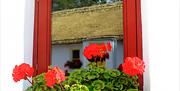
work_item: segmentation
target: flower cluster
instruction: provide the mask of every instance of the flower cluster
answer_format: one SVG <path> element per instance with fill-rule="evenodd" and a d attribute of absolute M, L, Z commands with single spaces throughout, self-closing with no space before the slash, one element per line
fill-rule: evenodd
<path fill-rule="evenodd" d="M 109 58 L 108 50 L 110 52 L 112 48 L 111 44 L 110 43 L 109 41 L 107 45 L 103 43 L 101 45 L 95 44 L 90 44 L 89 46 L 85 47 L 84 52 L 83 53 L 85 57 L 89 60 L 91 60 L 96 61 L 94 59 L 100 58 L 101 59 L 105 58 Z"/>
<path fill-rule="evenodd" d="M 25 79 L 26 81 L 27 77 L 32 77 L 34 70 L 31 66 L 30 68 L 30 65 L 25 63 L 22 64 L 18 66 L 17 64 L 13 70 L 12 77 L 13 75 L 13 80 L 16 82 L 20 81 L 21 79 Z"/>
<path fill-rule="evenodd" d="M 54 87 L 52 86 L 56 83 L 59 84 L 63 81 L 65 80 L 65 74 L 62 70 L 57 67 L 52 68 L 51 70 L 47 70 L 49 71 L 45 74 L 46 85 L 50 87 Z"/>
<path fill-rule="evenodd" d="M 145 67 L 144 60 L 143 62 L 140 58 L 136 57 L 131 58 L 133 57 L 128 57 L 124 60 L 126 61 L 122 64 L 122 68 L 123 72 L 131 76 L 134 76 L 139 74 L 143 74 Z"/>
<path fill-rule="evenodd" d="M 63 91 L 64 91 L 62 86 L 60 85 L 62 85 L 61 82 L 65 80 L 65 74 L 62 70 L 57 67 L 54 67 L 48 70 L 48 72 L 44 73 L 41 74 L 36 76 L 33 80 L 34 84 L 28 79 L 28 77 L 32 77 L 34 70 L 32 67 L 29 66 L 31 65 L 24 63 L 23 63 L 18 66 L 17 64 L 13 70 L 12 77 L 13 75 L 13 80 L 16 82 L 20 81 L 21 79 L 28 80 L 32 85 L 32 87 L 29 87 L 29 89 L 33 89 L 31 90 L 35 91 L 35 89 L 38 89 L 38 86 L 44 89 L 48 87 L 51 89 L 56 89 L 52 86 L 58 85 L 60 86 Z M 33 85 L 36 86 L 34 88 Z M 28 89 L 27 91 L 29 91 Z"/>

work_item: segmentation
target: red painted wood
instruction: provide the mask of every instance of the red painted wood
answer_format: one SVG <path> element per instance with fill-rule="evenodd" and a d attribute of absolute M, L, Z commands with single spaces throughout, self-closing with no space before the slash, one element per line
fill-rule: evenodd
<path fill-rule="evenodd" d="M 37 56 L 38 51 L 37 53 L 38 42 L 37 44 L 38 36 L 37 37 L 38 24 L 38 18 L 39 14 L 38 16 L 39 8 L 38 9 L 39 5 L 35 0 L 35 10 L 34 23 L 34 34 L 33 47 L 33 68 L 35 68 L 36 70 L 34 73 L 34 77 L 37 73 L 37 69 L 36 68 L 36 64 L 38 64 L 37 61 L 38 63 L 37 59 L 38 61 L 38 54 Z"/>
<path fill-rule="evenodd" d="M 124 58 L 128 57 L 132 57 L 136 56 L 141 58 L 142 60 L 142 33 L 141 16 L 141 9 L 140 0 L 123 0 L 123 13 L 124 21 L 123 19 L 124 24 L 123 22 L 124 34 Z M 143 91 L 143 77 L 141 74 L 139 77 L 140 90 Z"/>
<path fill-rule="evenodd" d="M 48 41 L 47 42 L 47 47 L 48 45 L 47 52 L 49 54 L 46 54 L 50 56 L 47 56 L 47 61 L 48 59 L 47 64 L 47 65 L 51 65 L 51 13 L 52 5 L 51 7 L 52 3 L 52 0 L 48 0 L 48 18 L 47 16 L 48 19 L 47 24 L 48 22 L 47 26 L 48 30 L 47 28 L 48 31 L 47 36 Z"/>
<path fill-rule="evenodd" d="M 127 36 L 127 32 L 126 34 L 127 28 L 127 15 L 126 17 L 127 13 L 127 8 L 124 7 L 127 7 L 127 0 L 123 0 L 123 28 L 124 32 L 123 30 L 124 36 L 124 58 L 127 57 L 128 53 L 127 49 L 128 50 L 127 44 L 129 44 L 127 42 L 129 41 L 126 41 L 128 37 Z M 121 66 L 120 64 L 119 69 L 121 69 L 120 65 Z"/>
<path fill-rule="evenodd" d="M 142 59 L 143 59 L 143 55 L 142 51 L 143 53 L 142 46 L 142 27 L 141 12 L 141 4 L 140 0 L 136 0 L 136 4 L 137 8 L 136 7 L 137 12 L 136 10 L 137 15 L 136 20 L 137 18 L 137 56 Z M 143 75 L 140 75 L 138 76 L 139 78 L 140 89 L 143 90 Z"/>
<path fill-rule="evenodd" d="M 39 74 L 48 70 L 48 66 L 50 65 L 50 57 L 51 39 L 50 32 L 51 34 L 50 28 L 51 22 L 50 24 L 50 19 L 51 11 L 50 13 L 51 5 L 51 1 L 49 0 L 36 0 L 35 5 L 36 3 L 35 8 L 35 21 L 34 38 L 34 43 L 33 60 L 33 65 L 35 69 L 38 68 L 35 75 Z"/>
<path fill-rule="evenodd" d="M 125 36 L 124 41 L 124 45 L 125 49 L 124 53 L 125 51 L 124 57 L 131 56 L 136 56 L 136 20 L 135 16 L 136 18 L 136 14 L 135 7 L 136 9 L 135 0 L 124 0 L 123 3 L 124 7 L 123 8 L 124 21 L 123 19 L 124 23 L 123 22 L 124 26 L 124 35 L 125 33 L 124 38 Z"/>

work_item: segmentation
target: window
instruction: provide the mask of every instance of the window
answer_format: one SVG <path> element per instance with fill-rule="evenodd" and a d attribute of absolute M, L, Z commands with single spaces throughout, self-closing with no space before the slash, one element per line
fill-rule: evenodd
<path fill-rule="evenodd" d="M 72 60 L 79 60 L 80 58 L 80 50 L 72 50 Z"/>
<path fill-rule="evenodd" d="M 33 64 L 34 68 L 38 68 L 35 75 L 39 74 L 48 70 L 48 66 L 52 63 L 50 62 L 51 58 L 51 8 L 52 4 L 51 0 L 44 0 L 39 2 L 39 0 L 35 0 L 35 12 L 34 37 L 33 59 Z M 124 37 L 123 35 L 124 43 L 124 57 L 133 56 L 137 56 L 141 58 L 142 58 L 142 36 L 141 17 L 141 3 L 140 1 L 142 0 L 123 0 L 123 29 Z M 141 76 L 139 76 L 140 88 L 140 90 L 143 90 L 143 77 Z M 95 27 L 96 29 L 96 26 L 92 26 L 90 27 Z"/>

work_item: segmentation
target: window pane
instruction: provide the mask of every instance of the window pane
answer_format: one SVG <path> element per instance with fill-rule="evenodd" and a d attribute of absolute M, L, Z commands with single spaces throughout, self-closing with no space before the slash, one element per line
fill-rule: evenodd
<path fill-rule="evenodd" d="M 79 58 L 79 50 L 73 50 L 73 58 Z"/>
<path fill-rule="evenodd" d="M 65 66 L 65 65 L 70 63 L 74 65 L 79 64 L 83 64 L 75 67 L 85 67 L 89 63 L 88 59 L 84 56 L 84 49 L 91 44 L 95 44 L 99 45 L 103 44 L 107 45 L 109 42 L 112 46 L 112 50 L 113 51 L 109 52 L 108 51 L 109 57 L 106 61 L 106 67 L 109 68 L 118 68 L 118 67 L 123 61 L 123 27 L 122 0 L 52 0 L 52 54 L 52 62 L 51 62 L 53 66 L 60 66 L 62 69 L 73 70 L 73 68 Z M 74 60 L 79 58 L 79 60 L 74 61 Z M 73 50 L 75 49 L 80 49 L 78 50 Z"/>

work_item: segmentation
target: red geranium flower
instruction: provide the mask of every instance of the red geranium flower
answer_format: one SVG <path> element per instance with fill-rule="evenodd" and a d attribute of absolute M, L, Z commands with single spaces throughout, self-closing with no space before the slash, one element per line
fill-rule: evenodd
<path fill-rule="evenodd" d="M 22 79 L 27 79 L 27 76 L 30 77 L 33 75 L 34 69 L 32 67 L 31 68 L 29 64 L 24 63 L 18 66 L 17 64 L 13 70 L 12 77 L 13 75 L 13 80 L 16 82 L 21 80 Z"/>
<path fill-rule="evenodd" d="M 63 81 L 65 80 L 65 73 L 58 67 L 54 67 L 50 70 L 48 70 L 48 71 L 45 75 L 46 85 L 50 87 L 54 87 L 52 86 L 56 83 L 59 84 Z"/>
<path fill-rule="evenodd" d="M 55 67 L 51 70 L 54 70 L 56 72 L 56 76 L 57 82 L 58 84 L 63 81 L 65 80 L 65 74 L 63 70 L 62 71 L 59 67 Z"/>
<path fill-rule="evenodd" d="M 92 59 L 94 60 L 96 58 L 107 58 L 110 57 L 106 54 L 108 54 L 107 50 L 111 51 L 112 46 L 111 45 L 109 42 L 107 46 L 103 43 L 100 45 L 95 44 L 91 44 L 87 46 L 86 46 L 83 53 L 85 57 L 89 60 L 93 60 Z"/>
<path fill-rule="evenodd" d="M 106 46 L 104 42 L 103 44 L 100 45 L 99 48 L 101 51 L 106 52 L 107 48 L 106 50 Z"/>
<path fill-rule="evenodd" d="M 130 58 L 132 57 L 128 57 L 124 60 L 126 61 L 122 64 L 123 72 L 131 76 L 134 76 L 139 74 L 143 74 L 145 67 L 144 63 L 140 58 L 136 57 Z"/>
<path fill-rule="evenodd" d="M 111 51 L 112 49 L 111 43 L 109 42 L 108 41 L 107 47 L 108 51 Z"/>
<path fill-rule="evenodd" d="M 54 87 L 53 86 L 56 82 L 56 72 L 53 70 L 48 70 L 48 71 L 45 75 L 46 85 L 50 87 Z"/>
<path fill-rule="evenodd" d="M 83 53 L 85 57 L 89 60 L 90 59 L 92 59 L 92 57 L 95 57 L 99 55 L 100 56 L 101 55 L 99 47 L 101 47 L 99 45 L 95 44 L 90 44 L 89 46 L 85 47 L 84 52 L 85 53 Z"/>

